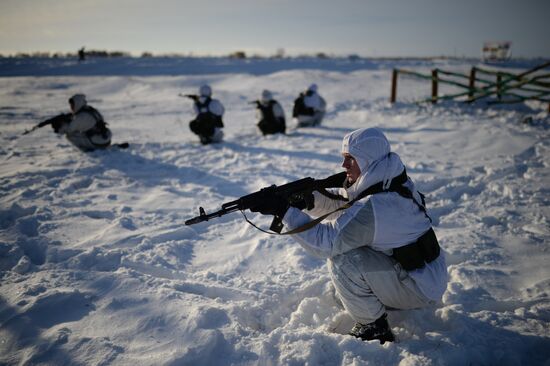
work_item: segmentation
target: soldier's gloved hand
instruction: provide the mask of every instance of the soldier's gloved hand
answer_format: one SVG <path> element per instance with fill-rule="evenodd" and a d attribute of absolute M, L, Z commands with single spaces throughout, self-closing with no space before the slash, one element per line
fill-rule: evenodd
<path fill-rule="evenodd" d="M 284 199 L 277 195 L 269 192 L 264 194 L 262 201 L 249 209 L 253 212 L 258 212 L 265 215 L 274 215 L 282 218 L 285 214 L 289 207 L 288 202 Z"/>
<path fill-rule="evenodd" d="M 304 197 L 300 200 L 291 202 L 290 205 L 301 210 L 305 209 L 310 210 L 314 208 L 314 197 L 313 193 L 311 193 L 304 195 Z"/>

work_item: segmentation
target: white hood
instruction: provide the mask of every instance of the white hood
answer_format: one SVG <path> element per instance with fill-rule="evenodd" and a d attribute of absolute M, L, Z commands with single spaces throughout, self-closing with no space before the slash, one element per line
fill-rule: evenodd
<path fill-rule="evenodd" d="M 390 144 L 383 132 L 376 128 L 366 128 L 357 130 L 350 133 L 345 136 L 342 143 L 342 153 L 347 153 L 355 158 L 361 171 L 361 175 L 353 185 L 348 188 L 348 193 L 351 199 L 355 198 L 357 195 L 372 185 L 382 181 L 385 188 L 389 187 L 392 179 L 402 173 L 404 166 L 399 156 L 395 153 L 391 152 Z"/>
<path fill-rule="evenodd" d="M 87 105 L 87 103 L 86 98 L 84 94 L 75 94 L 69 99 L 69 103 L 74 103 L 74 113 L 76 113 L 82 108 Z"/>
<path fill-rule="evenodd" d="M 202 97 L 211 97 L 212 93 L 211 87 L 208 85 L 202 85 L 199 89 L 199 95 Z"/>

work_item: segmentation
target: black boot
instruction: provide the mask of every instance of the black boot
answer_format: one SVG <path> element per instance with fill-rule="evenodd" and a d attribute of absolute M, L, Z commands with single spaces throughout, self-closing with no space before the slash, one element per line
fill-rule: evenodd
<path fill-rule="evenodd" d="M 383 314 L 381 317 L 374 322 L 364 325 L 360 323 L 356 323 L 355 325 L 349 333 L 351 335 L 355 337 L 360 338 L 365 341 L 376 340 L 376 339 L 380 341 L 380 344 L 384 344 L 386 341 L 390 342 L 394 342 L 394 337 L 387 321 L 387 314 Z"/>

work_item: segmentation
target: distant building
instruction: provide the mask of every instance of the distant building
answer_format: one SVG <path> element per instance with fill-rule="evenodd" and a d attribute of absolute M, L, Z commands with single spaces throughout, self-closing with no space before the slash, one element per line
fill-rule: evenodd
<path fill-rule="evenodd" d="M 507 41 L 502 41 L 500 42 L 484 42 L 482 52 L 482 57 L 483 61 L 488 62 L 496 62 L 509 60 L 511 57 L 511 42 Z"/>

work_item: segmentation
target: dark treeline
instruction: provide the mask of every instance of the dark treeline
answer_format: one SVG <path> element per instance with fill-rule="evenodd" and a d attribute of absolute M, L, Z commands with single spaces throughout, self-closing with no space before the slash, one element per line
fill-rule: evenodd
<path fill-rule="evenodd" d="M 46 52 L 38 51 L 29 53 L 21 52 L 11 55 L 4 55 L 0 54 L 0 57 L 29 58 L 78 58 L 78 51 L 65 53 L 61 52 Z M 119 51 L 93 50 L 85 50 L 86 57 L 104 58 L 119 57 L 131 57 L 131 54 L 129 52 Z"/>
<path fill-rule="evenodd" d="M 86 50 L 83 48 L 74 52 L 46 52 L 42 51 L 30 52 L 21 52 L 6 55 L 0 54 L 0 57 L 7 58 L 9 57 L 14 58 L 77 58 L 84 52 L 85 57 L 96 58 L 131 57 L 136 57 L 129 52 L 121 51 L 93 50 Z M 254 54 L 250 55 L 243 51 L 234 51 L 224 56 L 233 59 L 262 58 L 281 58 L 290 57 L 285 55 L 284 50 L 280 49 L 274 55 L 264 55 Z M 138 57 L 144 58 L 157 57 L 208 57 L 208 55 L 195 55 L 192 53 L 160 53 L 156 54 L 146 51 L 141 53 Z M 311 54 L 302 54 L 294 57 L 303 57 L 324 59 L 335 58 L 340 58 L 344 56 L 336 56 L 321 52 Z M 359 55 L 350 55 L 345 57 L 352 59 L 360 59 Z"/>

